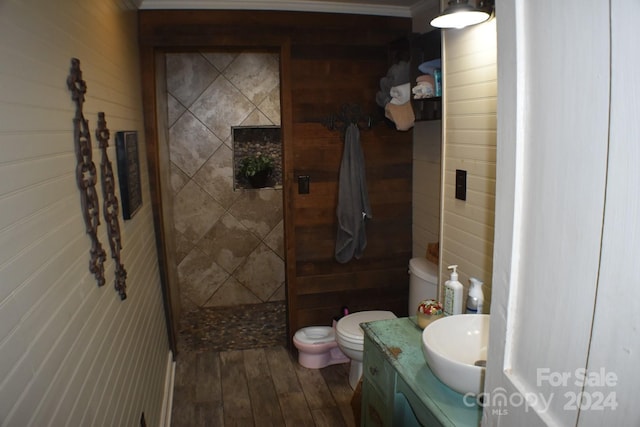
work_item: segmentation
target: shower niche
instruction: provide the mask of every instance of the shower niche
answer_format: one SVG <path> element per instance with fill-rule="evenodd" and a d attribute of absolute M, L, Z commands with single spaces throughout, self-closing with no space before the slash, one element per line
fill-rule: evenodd
<path fill-rule="evenodd" d="M 281 128 L 277 126 L 240 126 L 232 128 L 233 146 L 234 190 L 238 190 L 262 188 L 282 188 L 282 147 Z M 262 180 L 258 179 L 262 175 Z"/>

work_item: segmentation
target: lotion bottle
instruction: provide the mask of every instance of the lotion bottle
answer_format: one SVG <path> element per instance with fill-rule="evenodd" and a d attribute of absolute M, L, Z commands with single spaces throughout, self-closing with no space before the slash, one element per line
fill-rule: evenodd
<path fill-rule="evenodd" d="M 484 297 L 482 288 L 483 282 L 473 277 L 470 280 L 470 287 L 467 300 L 466 307 L 466 314 L 483 314 L 483 309 Z"/>
<path fill-rule="evenodd" d="M 452 265 L 447 267 L 452 271 L 450 279 L 445 283 L 444 296 L 444 311 L 445 315 L 456 315 L 462 313 L 463 285 L 458 280 L 457 265 Z"/>

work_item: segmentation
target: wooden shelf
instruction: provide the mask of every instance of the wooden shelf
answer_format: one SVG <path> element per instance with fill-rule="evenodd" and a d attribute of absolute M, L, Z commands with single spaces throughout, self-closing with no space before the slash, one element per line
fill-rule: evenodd
<path fill-rule="evenodd" d="M 416 84 L 416 78 L 423 73 L 419 71 L 418 67 L 423 63 L 432 60 L 441 58 L 441 30 L 434 30 L 423 34 L 413 33 L 400 39 L 395 40 L 389 44 L 388 60 L 390 64 L 394 64 L 400 61 L 410 61 L 410 82 L 412 89 Z M 416 121 L 439 120 L 442 118 L 442 100 L 441 96 L 429 98 L 413 99 L 412 95 L 412 104 L 414 111 Z"/>
<path fill-rule="evenodd" d="M 410 70 L 411 87 L 413 88 L 416 84 L 416 79 L 421 73 L 418 68 L 422 63 L 432 60 L 441 58 L 441 30 L 434 30 L 427 33 L 421 34 L 412 34 L 410 40 L 410 63 L 411 65 Z M 442 99 L 439 95 L 438 97 L 418 99 L 412 99 L 412 104 L 417 121 L 438 120 L 442 119 Z"/>

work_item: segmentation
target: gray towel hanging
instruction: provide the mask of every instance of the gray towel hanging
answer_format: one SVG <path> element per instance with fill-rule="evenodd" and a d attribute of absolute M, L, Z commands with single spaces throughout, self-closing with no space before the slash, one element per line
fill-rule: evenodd
<path fill-rule="evenodd" d="M 365 172 L 364 156 L 361 147 L 359 130 L 356 124 L 351 123 L 347 128 L 345 134 L 344 148 L 339 175 L 339 189 L 337 210 L 338 226 L 335 251 L 335 257 L 338 262 L 345 263 L 353 258 L 360 259 L 367 244 L 365 228 L 365 222 L 366 218 L 372 219 L 372 214 L 368 196 Z"/>

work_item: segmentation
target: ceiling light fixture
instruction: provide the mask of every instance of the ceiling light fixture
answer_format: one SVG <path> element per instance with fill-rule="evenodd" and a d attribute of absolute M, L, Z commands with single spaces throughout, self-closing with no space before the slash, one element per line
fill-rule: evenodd
<path fill-rule="evenodd" d="M 455 28 L 460 29 L 472 25 L 478 24 L 487 20 L 491 17 L 492 7 L 491 1 L 480 1 L 479 7 L 474 7 L 468 4 L 469 0 L 449 0 L 447 8 L 438 16 L 430 22 L 431 26 L 439 28 Z"/>

